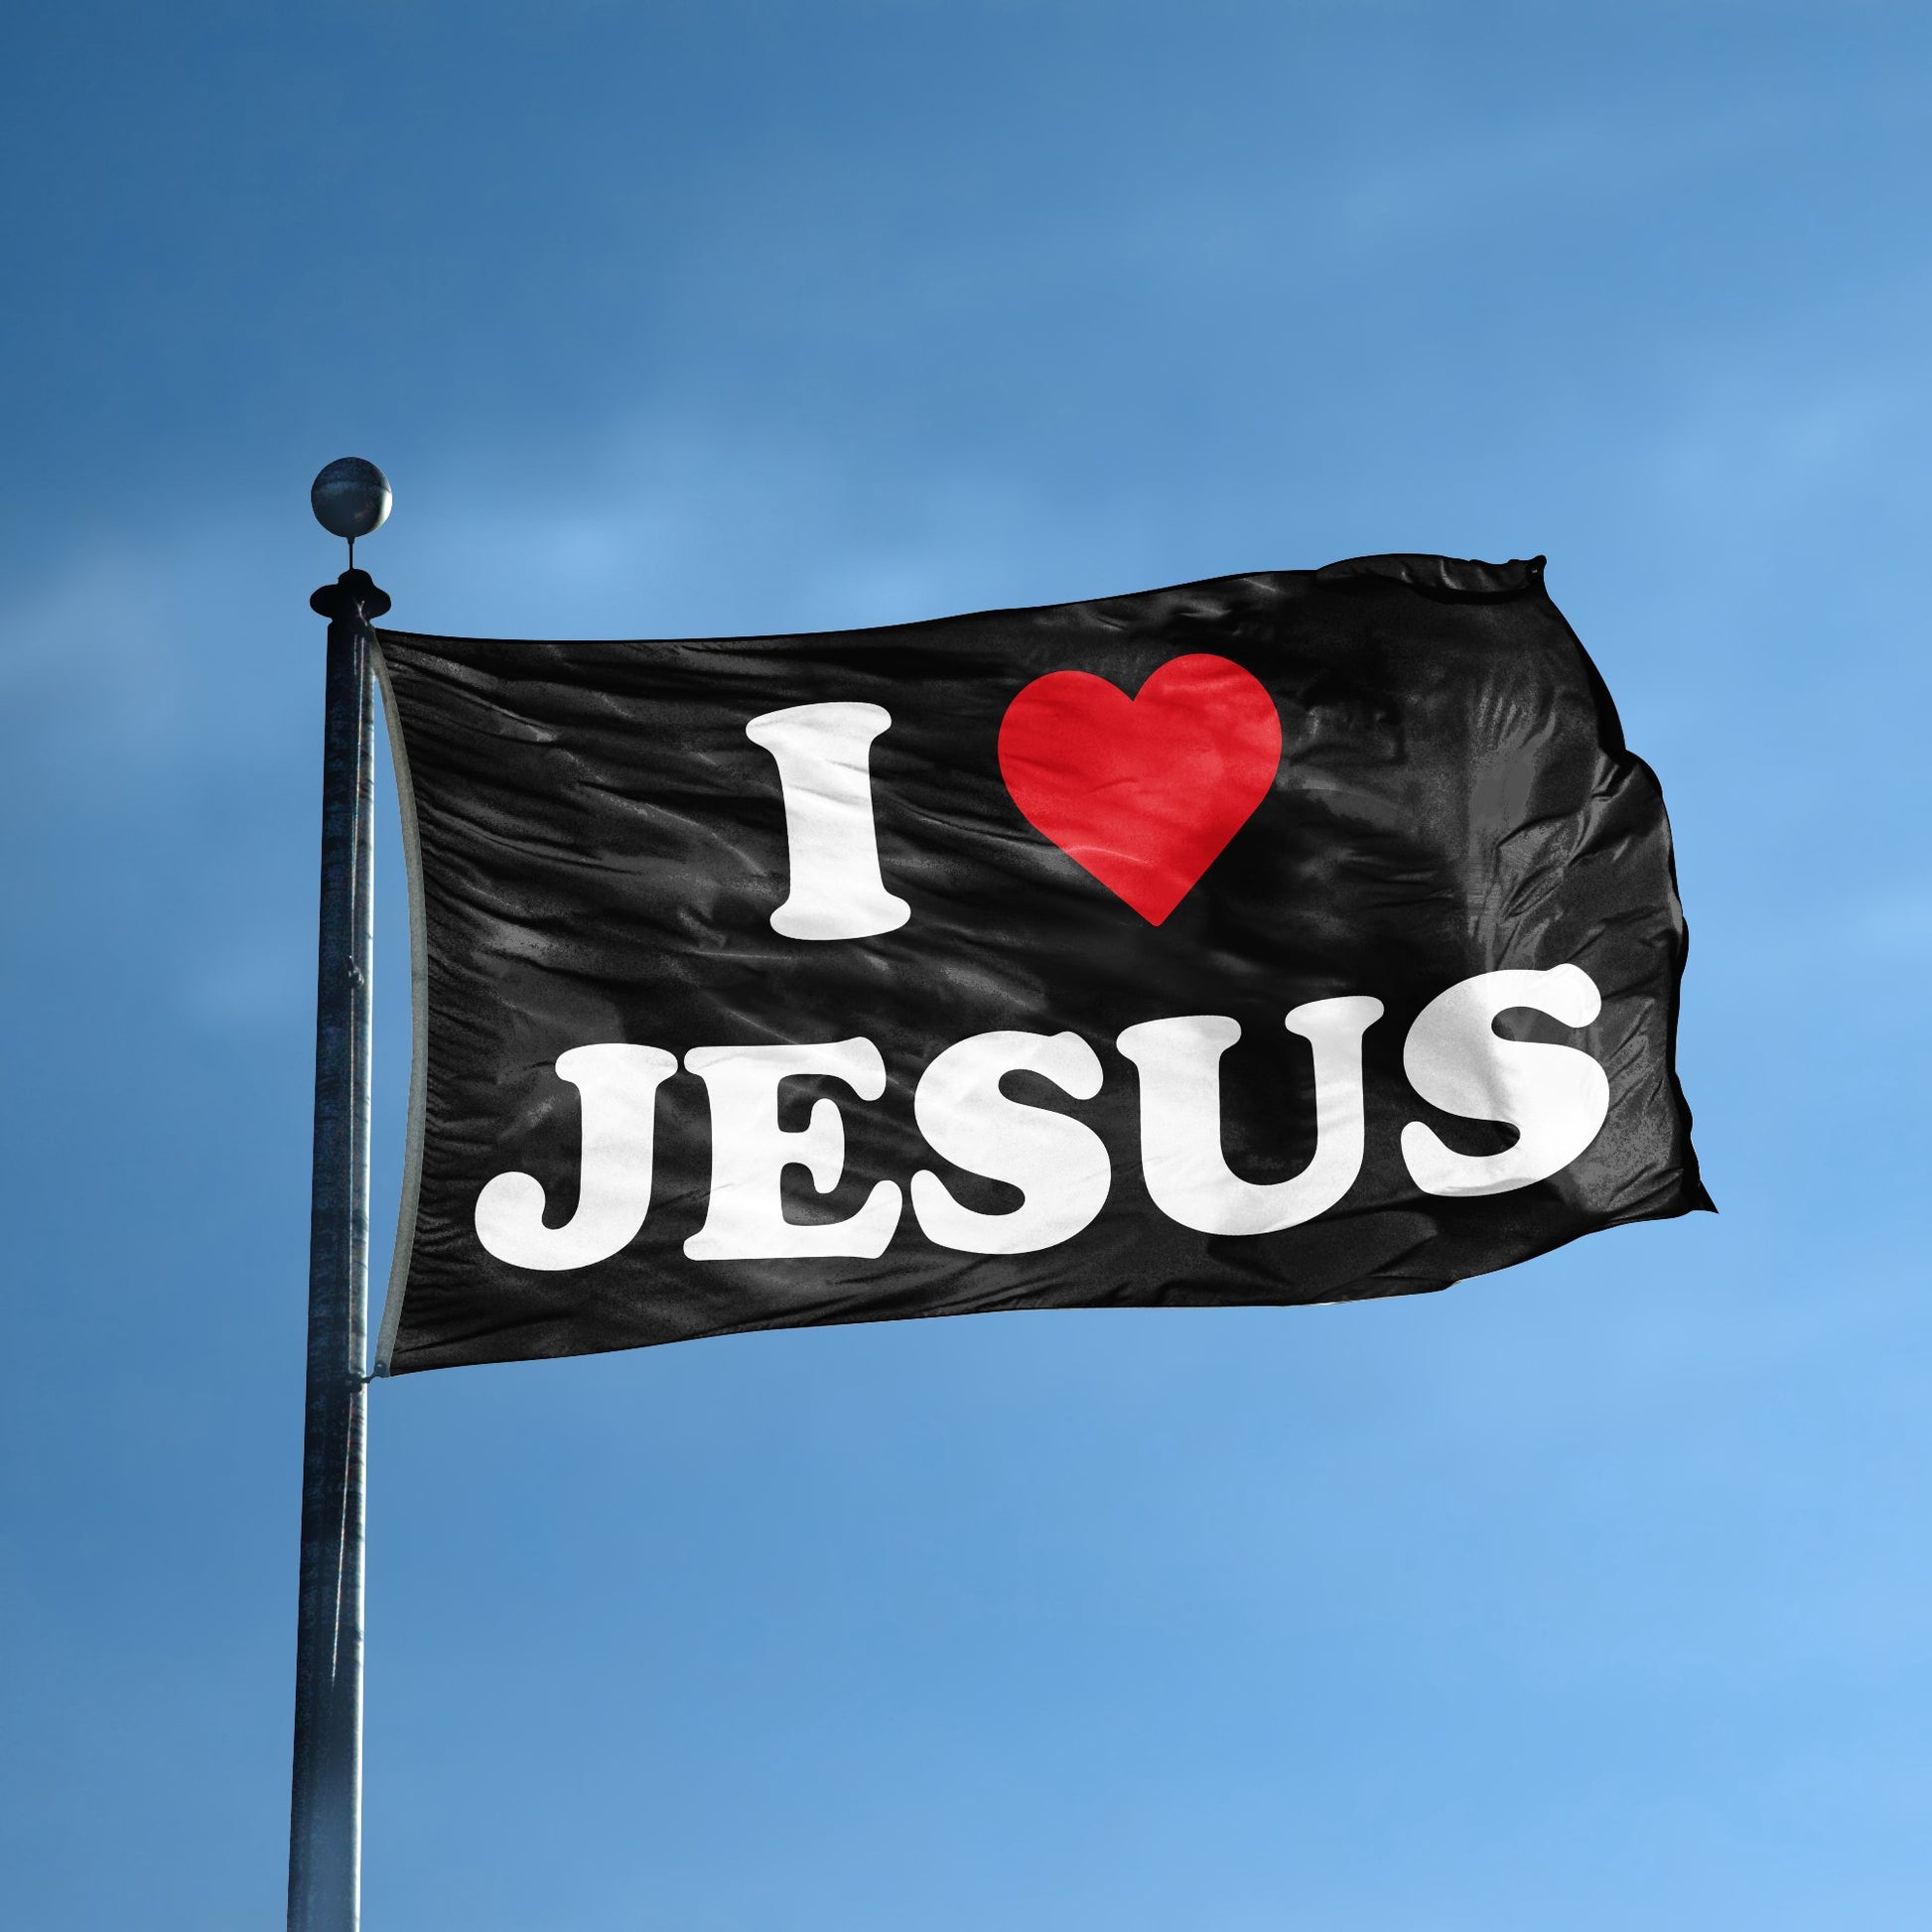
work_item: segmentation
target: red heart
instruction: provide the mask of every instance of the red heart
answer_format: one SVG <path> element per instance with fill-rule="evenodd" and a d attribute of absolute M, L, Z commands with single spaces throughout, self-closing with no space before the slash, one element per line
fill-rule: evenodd
<path fill-rule="evenodd" d="M 1016 805 L 1035 828 L 1152 923 L 1162 923 L 1252 814 L 1272 785 L 1282 756 L 1280 718 L 1265 685 L 1240 666 L 1215 654 L 1191 654 L 1173 659 L 1152 674 L 1133 698 L 1105 679 L 1080 671 L 1058 671 L 1036 679 L 1017 693 L 1004 716 L 998 744 L 1001 771 Z"/>

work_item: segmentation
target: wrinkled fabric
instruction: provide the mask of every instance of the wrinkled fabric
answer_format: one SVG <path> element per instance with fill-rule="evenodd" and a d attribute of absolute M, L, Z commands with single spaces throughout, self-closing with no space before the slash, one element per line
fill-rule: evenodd
<path fill-rule="evenodd" d="M 1672 1056 L 1686 939 L 1659 784 L 1625 746 L 1607 690 L 1529 564 L 1399 556 L 1227 578 L 1133 596 L 841 633 L 662 642 L 520 642 L 378 633 L 409 815 L 421 977 L 415 1178 L 384 1330 L 388 1371 L 609 1350 L 766 1327 L 1028 1309 L 1317 1303 L 1434 1290 L 1608 1226 L 1707 1207 Z M 1104 1142 L 1113 1173 L 1104 1207 L 1079 1234 L 1031 1254 L 963 1254 L 927 1239 L 909 1201 L 880 1256 L 702 1261 L 684 1250 L 706 1217 L 712 1157 L 707 1087 L 682 1068 L 658 1087 L 649 1212 L 623 1251 L 586 1268 L 546 1273 L 498 1261 L 478 1240 L 478 1195 L 498 1174 L 533 1175 L 557 1225 L 577 1198 L 579 1092 L 554 1070 L 572 1047 L 628 1041 L 677 1055 L 720 1044 L 872 1040 L 888 1080 L 875 1102 L 828 1078 L 788 1081 L 779 1115 L 794 1130 L 826 1098 L 843 1118 L 844 1161 L 830 1193 L 787 1169 L 784 1213 L 800 1223 L 852 1216 L 878 1182 L 935 1171 L 958 1200 L 991 1215 L 1014 1207 L 1017 1189 L 949 1167 L 923 1141 L 912 1111 L 918 1077 L 954 1041 L 1002 1030 L 1080 1036 L 1104 1070 L 1098 1095 L 1080 1100 L 1035 1074 L 1009 1075 L 1008 1095 L 1084 1121 Z M 1478 1198 L 1424 1193 L 1401 1154 L 1404 1128 L 1420 1121 L 1464 1154 L 1507 1148 L 1511 1129 L 1433 1108 L 1404 1077 L 1406 1030 L 1432 999 L 1474 974 L 1564 965 L 1587 972 L 1603 1004 L 1587 1028 L 1510 1014 L 1500 1035 L 1582 1047 L 1608 1076 L 1608 1117 L 1585 1153 L 1547 1180 Z M 1221 1151 L 1235 1174 L 1268 1183 L 1306 1169 L 1317 1147 L 1309 1044 L 1283 1023 L 1303 1003 L 1365 995 L 1383 1004 L 1363 1042 L 1363 1165 L 1337 1204 L 1305 1224 L 1254 1236 L 1196 1233 L 1161 1212 L 1143 1174 L 1138 1069 L 1115 1043 L 1128 1027 L 1176 1016 L 1231 1016 L 1241 1035 L 1221 1061 Z M 850 702 L 891 714 L 869 754 L 880 878 L 910 909 L 897 930 L 828 942 L 774 931 L 791 865 L 777 766 L 746 725 L 784 707 Z M 1072 766 L 1055 766 L 1057 741 L 1092 728 Z"/>

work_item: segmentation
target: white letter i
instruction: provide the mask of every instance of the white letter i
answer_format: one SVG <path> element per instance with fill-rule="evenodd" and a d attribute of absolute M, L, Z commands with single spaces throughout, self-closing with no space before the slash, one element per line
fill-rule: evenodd
<path fill-rule="evenodd" d="M 880 870 L 869 773 L 869 746 L 893 721 L 885 708 L 862 702 L 831 702 L 798 706 L 762 714 L 746 725 L 747 737 L 770 754 L 777 764 L 785 810 L 789 851 L 789 897 L 770 915 L 771 928 L 786 937 L 814 940 L 852 939 L 894 931 L 909 919 L 909 904 L 885 889 Z"/>

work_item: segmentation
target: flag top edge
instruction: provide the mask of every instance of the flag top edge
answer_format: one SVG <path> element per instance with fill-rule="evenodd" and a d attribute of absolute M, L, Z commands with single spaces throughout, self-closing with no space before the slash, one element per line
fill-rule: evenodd
<path fill-rule="evenodd" d="M 1039 605 L 998 606 L 892 623 L 739 635 L 520 639 L 381 628 L 377 636 L 421 643 L 510 644 L 531 643 L 577 648 L 603 646 L 629 648 L 644 644 L 693 649 L 728 649 L 805 647 L 838 639 L 888 640 L 897 635 L 1001 619 L 1026 620 L 1088 613 L 1104 622 L 1111 606 L 1162 598 L 1227 593 L 1237 586 L 1272 588 L 1334 586 L 1361 579 L 1377 579 L 1403 586 L 1439 603 L 1494 604 L 1542 591 L 1547 559 L 1542 555 L 1497 563 L 1426 553 L 1386 553 L 1340 560 L 1312 568 L 1240 572 L 1147 589 Z"/>

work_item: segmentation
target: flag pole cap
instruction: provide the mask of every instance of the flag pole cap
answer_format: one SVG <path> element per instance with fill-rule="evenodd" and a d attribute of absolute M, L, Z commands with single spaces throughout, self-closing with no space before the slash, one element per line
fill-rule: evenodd
<path fill-rule="evenodd" d="M 362 458 L 346 457 L 329 463 L 315 478 L 311 491 L 312 508 L 319 523 L 333 535 L 352 541 L 373 532 L 389 517 L 393 499 L 389 481 L 378 467 Z"/>

